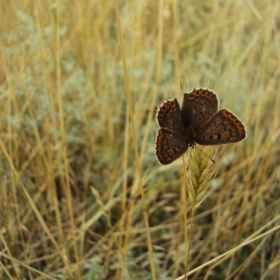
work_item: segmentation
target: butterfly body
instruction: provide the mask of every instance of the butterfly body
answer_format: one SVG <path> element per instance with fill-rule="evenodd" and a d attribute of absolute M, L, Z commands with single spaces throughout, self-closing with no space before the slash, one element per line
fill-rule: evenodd
<path fill-rule="evenodd" d="M 156 154 L 160 163 L 165 164 L 169 164 L 184 154 L 189 146 L 194 147 L 196 143 L 203 145 L 216 145 L 230 143 L 234 143 L 244 139 L 246 135 L 245 128 L 241 122 L 232 113 L 225 109 L 218 111 L 218 100 L 216 94 L 206 89 L 195 89 L 190 93 L 184 94 L 183 104 L 181 109 L 176 98 L 172 100 L 168 100 L 161 105 L 157 112 L 157 120 L 160 127 L 157 137 L 156 146 Z"/>

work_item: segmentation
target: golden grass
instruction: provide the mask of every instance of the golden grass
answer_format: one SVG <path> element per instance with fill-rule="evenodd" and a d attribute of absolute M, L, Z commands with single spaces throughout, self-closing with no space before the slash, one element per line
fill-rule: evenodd
<path fill-rule="evenodd" d="M 30 1 L 3 0 L 0 9 L 0 102 L 1 109 L 0 148 L 1 163 L 0 224 L 0 279 L 185 279 L 184 272 L 188 272 L 188 279 L 280 279 L 279 231 L 280 227 L 280 127 L 280 3 L 276 1 L 227 1 L 221 2 L 191 1 Z M 152 109 L 168 98 L 178 97 L 195 87 L 207 87 L 213 89 L 221 99 L 220 107 L 231 109 L 243 122 L 247 130 L 247 139 L 237 144 L 203 149 L 217 164 L 212 163 L 203 153 L 196 149 L 187 151 L 185 165 L 181 159 L 162 167 L 155 157 L 155 137 L 158 129 Z"/>

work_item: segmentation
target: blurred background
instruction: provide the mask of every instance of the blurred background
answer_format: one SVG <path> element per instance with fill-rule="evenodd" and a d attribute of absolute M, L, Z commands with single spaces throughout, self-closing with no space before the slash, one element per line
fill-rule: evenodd
<path fill-rule="evenodd" d="M 35 1 L 2 0 L 0 6 L 0 113 L 0 177 L 1 181 L 0 204 L 0 274 L 2 279 L 152 279 L 151 262 L 153 257 L 156 279 L 175 279 L 184 274 L 186 253 L 185 248 L 183 212 L 191 214 L 191 206 L 184 207 L 184 175 L 189 175 L 180 159 L 167 166 L 160 165 L 155 155 L 155 140 L 158 128 L 153 110 L 165 100 L 175 97 L 182 98 L 183 93 L 202 87 L 209 88 L 218 94 L 221 107 L 232 110 L 246 126 L 247 138 L 239 143 L 207 150 L 208 155 L 217 160 L 217 164 L 209 166 L 209 185 L 202 202 L 196 209 L 193 221 L 189 263 L 190 279 L 280 279 L 279 229 L 280 225 L 280 128 L 279 124 L 280 92 L 280 2 L 275 0 L 259 1 L 186 1 L 170 0 L 118 1 L 121 25 L 120 37 L 115 13 L 116 1 Z M 154 257 L 148 253 L 147 230 L 144 220 L 141 193 L 144 187 Z M 127 94 L 131 95 L 135 130 L 131 127 Z M 125 77 L 121 49 L 125 55 L 128 77 Z M 136 136 L 139 159 L 135 154 L 132 136 Z M 208 264 L 209 260 L 219 256 L 223 258 Z M 250 241 L 245 246 L 237 247 L 245 241 Z M 186 158 L 193 152 L 189 148 Z M 121 36 L 124 46 L 120 47 Z"/>

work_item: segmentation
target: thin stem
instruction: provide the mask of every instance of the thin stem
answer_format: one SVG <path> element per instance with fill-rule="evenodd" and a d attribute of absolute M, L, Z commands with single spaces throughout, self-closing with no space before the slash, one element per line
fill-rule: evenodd
<path fill-rule="evenodd" d="M 186 167 L 185 160 L 184 156 L 182 156 L 183 162 L 183 166 L 184 170 L 183 175 L 184 173 L 184 186 L 182 191 L 184 207 L 183 208 L 183 214 L 184 230 L 184 234 L 185 252 L 186 252 L 185 257 L 185 275 L 184 279 L 187 280 L 188 262 L 189 259 L 188 254 L 189 249 L 188 246 L 188 224 L 187 213 L 188 209 L 187 200 L 187 188 Z"/>
<path fill-rule="evenodd" d="M 142 175 L 137 141 L 135 125 L 133 110 L 131 95 L 129 80 L 126 61 L 126 58 L 124 50 L 124 45 L 122 35 L 122 31 L 120 19 L 120 14 L 119 10 L 118 1 L 114 0 L 115 10 L 118 29 L 118 34 L 122 59 L 125 78 L 126 92 L 129 110 L 129 114 L 130 116 L 132 133 L 133 143 L 135 153 L 136 161 L 137 172 L 139 183 L 139 187 L 141 195 L 143 212 L 144 219 L 147 237 L 147 241 L 150 261 L 150 265 L 152 274 L 152 279 L 155 280 L 156 276 L 155 266 L 153 256 L 153 251 L 151 233 L 149 225 L 149 219 L 148 215 L 146 199 L 142 179 Z"/>

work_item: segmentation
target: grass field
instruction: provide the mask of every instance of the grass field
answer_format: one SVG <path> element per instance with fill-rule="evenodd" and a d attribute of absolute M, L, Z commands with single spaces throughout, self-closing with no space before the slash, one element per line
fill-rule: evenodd
<path fill-rule="evenodd" d="M 258 1 L 177 1 L 118 1 L 37 1 L 2 0 L 0 6 L 0 106 L 1 110 L 0 145 L 0 175 L 1 181 L 0 204 L 0 279 L 183 279 L 187 270 L 189 279 L 280 279 L 280 2 L 276 0 Z M 175 97 L 181 99 L 184 93 L 200 87 L 209 88 L 216 92 L 220 100 L 220 108 L 227 108 L 236 114 L 245 125 L 247 133 L 245 140 L 235 144 L 210 147 L 189 148 L 185 156 L 168 165 L 159 165 L 155 153 L 155 141 L 158 128 L 153 110 L 165 100 Z M 217 162 L 212 163 L 204 153 Z"/>

